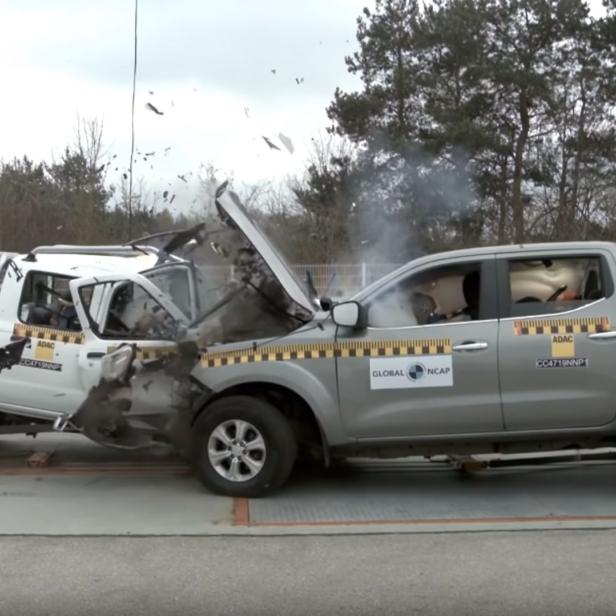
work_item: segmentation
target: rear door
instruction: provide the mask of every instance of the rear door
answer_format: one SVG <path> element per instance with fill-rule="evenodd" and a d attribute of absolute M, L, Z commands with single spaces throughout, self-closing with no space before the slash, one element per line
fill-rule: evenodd
<path fill-rule="evenodd" d="M 499 337 L 499 364 L 505 426 L 509 430 L 526 430 L 593 427 L 606 424 L 616 419 L 616 381 L 613 374 L 616 361 L 616 334 L 613 330 L 616 311 L 616 297 L 614 293 L 614 260 L 608 250 L 585 250 L 511 252 L 498 257 L 499 293 L 502 315 Z"/>
<path fill-rule="evenodd" d="M 496 318 L 494 255 L 488 255 L 472 260 L 443 260 L 405 273 L 361 301 L 368 320 L 366 329 L 337 328 L 337 366 L 341 412 L 347 433 L 359 438 L 407 438 L 422 435 L 456 434 L 501 431 L 503 427 L 498 380 L 497 353 L 498 322 Z"/>

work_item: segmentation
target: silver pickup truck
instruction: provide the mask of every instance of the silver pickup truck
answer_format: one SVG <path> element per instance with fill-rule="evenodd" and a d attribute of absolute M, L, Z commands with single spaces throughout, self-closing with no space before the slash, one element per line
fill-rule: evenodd
<path fill-rule="evenodd" d="M 616 244 L 592 242 L 487 247 L 433 255 L 411 262 L 340 304 L 317 298 L 310 281 L 299 280 L 249 216 L 234 193 L 221 189 L 203 226 L 184 232 L 162 234 L 116 247 L 43 247 L 5 260 L 0 273 L 0 347 L 24 338 L 28 341 L 17 364 L 0 373 L 0 431 L 78 430 L 93 440 L 114 447 L 138 448 L 167 443 L 191 456 L 202 483 L 218 494 L 260 496 L 282 486 L 298 459 L 328 462 L 334 457 L 382 457 L 460 455 L 614 445 L 616 440 L 616 333 L 611 326 L 616 317 Z M 210 273 L 222 265 L 234 267 L 234 280 L 214 282 Z"/>

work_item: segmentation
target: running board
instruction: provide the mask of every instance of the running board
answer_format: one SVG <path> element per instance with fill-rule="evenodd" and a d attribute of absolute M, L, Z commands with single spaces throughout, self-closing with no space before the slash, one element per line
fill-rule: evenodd
<path fill-rule="evenodd" d="M 524 457 L 520 457 L 515 454 L 509 456 L 490 459 L 479 459 L 473 456 L 447 456 L 447 462 L 457 470 L 466 471 L 480 471 L 495 468 L 548 465 L 558 463 L 568 463 L 594 461 L 616 461 L 616 450 L 606 451 L 599 453 L 588 450 L 575 450 L 556 455 L 543 455 Z"/>

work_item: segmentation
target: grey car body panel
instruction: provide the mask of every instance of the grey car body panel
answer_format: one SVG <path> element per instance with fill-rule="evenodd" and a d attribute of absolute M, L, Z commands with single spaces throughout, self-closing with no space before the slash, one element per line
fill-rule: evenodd
<path fill-rule="evenodd" d="M 333 373 L 331 360 L 300 360 L 196 369 L 192 374 L 215 392 L 250 382 L 270 382 L 285 386 L 302 396 L 310 405 L 318 419 L 328 443 L 333 446 L 357 443 L 386 446 L 401 443 L 407 444 L 516 441 L 579 438 L 597 439 L 616 433 L 616 382 L 610 373 L 616 354 L 616 342 L 594 342 L 585 335 L 576 335 L 577 355 L 589 356 L 589 369 L 579 369 L 572 378 L 570 370 L 536 370 L 535 359 L 550 356 L 549 339 L 513 337 L 513 321 L 526 318 L 569 318 L 611 316 L 616 310 L 616 295 L 560 314 L 510 318 L 502 312 L 499 319 L 395 328 L 387 330 L 338 328 L 336 342 L 448 337 L 453 345 L 472 340 L 487 341 L 488 349 L 475 353 L 453 353 L 454 387 L 446 389 L 371 391 L 369 384 L 369 358 L 336 358 L 337 380 Z M 612 279 L 616 279 L 615 244 L 604 242 L 579 242 L 493 247 L 449 252 L 418 259 L 402 267 L 355 295 L 353 299 L 363 305 L 401 278 L 438 266 L 474 261 L 501 260 L 539 255 L 562 256 L 602 254 L 606 257 Z M 284 338 L 284 344 L 305 343 L 334 339 L 334 326 L 328 321 L 323 331 L 311 331 L 311 324 Z"/>
<path fill-rule="evenodd" d="M 339 341 L 358 340 L 371 342 L 422 339 L 449 339 L 453 348 L 450 352 L 454 384 L 450 387 L 409 388 L 372 390 L 370 384 L 371 358 L 338 358 L 338 368 L 341 412 L 346 430 L 357 438 L 387 437 L 394 434 L 408 438 L 435 433 L 450 434 L 477 432 L 492 432 L 504 429 L 498 375 L 498 320 L 490 319 L 454 323 L 450 322 L 406 327 L 379 328 L 371 327 L 357 331 L 341 327 L 338 336 Z M 436 266 L 432 260 L 420 260 L 402 268 L 383 285 L 378 286 L 372 295 L 364 298 L 364 305 L 392 286 L 409 277 Z M 488 293 L 495 284 L 494 272 L 486 267 L 494 261 L 494 255 L 486 251 L 471 261 L 483 265 L 484 291 Z M 463 342 L 480 342 L 486 345 L 485 349 L 473 352 L 452 350 Z M 454 257 L 438 259 L 438 266 L 448 266 L 468 262 L 468 258 Z M 403 363 L 407 366 L 424 361 L 421 357 L 407 356 Z"/>
<path fill-rule="evenodd" d="M 502 318 L 499 335 L 501 386 L 505 424 L 507 430 L 524 430 L 577 428 L 607 426 L 616 420 L 616 382 L 614 378 L 614 368 L 616 360 L 616 339 L 606 340 L 593 340 L 588 333 L 574 334 L 575 357 L 589 360 L 587 367 L 563 369 L 540 369 L 535 366 L 537 361 L 551 356 L 551 339 L 549 335 L 523 336 L 515 335 L 514 324 L 520 317 Z M 590 317 L 608 317 L 613 323 L 616 312 L 616 296 L 612 291 L 612 295 L 573 310 L 527 318 L 550 319 L 576 319 Z M 608 268 L 611 279 L 615 279 L 615 266 L 613 253 L 601 246 L 581 245 L 573 251 L 576 255 L 604 257 L 604 266 Z M 558 253 L 553 248 L 543 247 L 524 252 L 526 257 L 547 257 Z M 514 259 L 520 255 L 515 252 L 503 252 L 498 259 Z"/>
<path fill-rule="evenodd" d="M 284 387 L 294 392 L 305 400 L 314 413 L 317 420 L 330 445 L 342 445 L 353 441 L 344 430 L 338 408 L 338 400 L 335 359 L 331 358 L 254 362 L 216 367 L 206 367 L 197 364 L 191 375 L 215 393 L 219 393 L 236 386 L 246 384 L 265 383 Z M 313 322 L 280 339 L 272 340 L 258 340 L 210 347 L 207 352 L 216 353 L 243 350 L 263 349 L 273 346 L 287 346 L 296 345 L 303 347 L 313 344 L 333 343 L 336 328 L 326 313 L 318 313 Z M 320 328 L 315 323 L 322 323 Z"/>
<path fill-rule="evenodd" d="M 501 404 L 499 391 L 497 354 L 498 322 L 493 320 L 400 328 L 368 328 L 354 336 L 339 336 L 340 340 L 390 341 L 423 338 L 449 338 L 454 346 L 465 341 L 479 341 L 487 343 L 488 349 L 470 353 L 452 351 L 453 386 L 417 389 L 370 389 L 371 357 L 337 358 L 340 393 L 340 410 L 348 433 L 359 438 L 390 436 L 394 434 L 409 438 L 414 436 L 438 433 L 494 432 L 503 429 Z M 404 363 L 409 366 L 426 361 L 422 357 L 407 356 Z"/>

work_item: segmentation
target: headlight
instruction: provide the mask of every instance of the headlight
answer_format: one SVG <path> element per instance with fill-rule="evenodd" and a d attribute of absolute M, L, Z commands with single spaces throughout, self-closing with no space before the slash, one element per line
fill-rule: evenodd
<path fill-rule="evenodd" d="M 134 350 L 132 346 L 123 346 L 118 349 L 106 355 L 102 359 L 102 378 L 106 381 L 123 380 L 126 376 L 126 374 L 130 367 L 134 356 Z"/>

